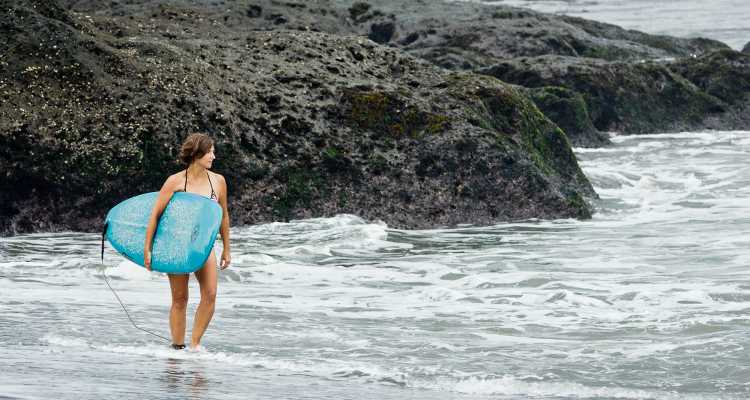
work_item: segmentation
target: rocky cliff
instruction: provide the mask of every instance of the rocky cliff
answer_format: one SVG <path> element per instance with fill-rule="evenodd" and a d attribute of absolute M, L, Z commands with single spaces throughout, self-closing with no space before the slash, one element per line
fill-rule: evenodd
<path fill-rule="evenodd" d="M 528 218 L 585 218 L 591 215 L 583 196 L 596 196 L 578 166 L 565 134 L 544 116 L 519 89 L 488 76 L 452 72 L 390 46 L 381 45 L 360 36 L 335 35 L 307 30 L 277 30 L 291 20 L 248 1 L 240 12 L 226 7 L 226 14 L 175 4 L 146 5 L 136 10 L 112 2 L 111 15 L 70 14 L 54 0 L 21 0 L 0 2 L 0 30 L 4 38 L 0 55 L 0 233 L 68 230 L 99 230 L 106 211 L 118 202 L 142 192 L 158 190 L 167 175 L 180 169 L 175 156 L 181 141 L 192 132 L 205 132 L 216 138 L 218 158 L 213 169 L 228 178 L 230 216 L 234 225 L 351 213 L 370 219 L 380 219 L 397 228 L 428 228 L 465 223 L 482 224 Z M 311 22 L 362 17 L 349 8 L 347 17 L 321 6 L 313 13 L 311 3 L 271 3 L 286 9 L 302 9 L 325 18 L 305 20 Z M 233 17 L 263 21 L 258 29 L 275 28 L 271 31 L 231 28 Z M 549 91 L 562 100 L 567 95 Z M 77 1 L 65 7 L 87 5 Z"/>
<path fill-rule="evenodd" d="M 478 2 L 413 1 L 397 2 L 391 0 L 304 2 L 270 0 L 205 2 L 181 1 L 177 3 L 198 7 L 211 18 L 236 31 L 298 30 L 361 35 L 451 70 L 493 74 L 509 82 L 524 85 L 532 82 L 525 75 L 555 75 L 554 79 L 536 80 L 530 90 L 523 91 L 545 114 L 563 129 L 574 146 L 599 146 L 607 143 L 607 138 L 598 131 L 615 131 L 624 134 L 704 129 L 747 129 L 743 116 L 746 110 L 723 103 L 671 70 L 670 63 L 716 51 L 730 49 L 722 43 L 704 38 L 687 39 L 650 35 L 580 18 L 552 15 L 505 6 Z M 134 0 L 106 3 L 83 0 L 64 0 L 70 9 L 105 16 L 124 16 L 142 13 L 164 0 Z M 497 74 L 511 65 L 516 71 L 512 74 Z M 600 92 L 591 86 L 595 83 L 602 85 Z M 574 66 L 571 73 L 563 71 L 570 65 Z"/>

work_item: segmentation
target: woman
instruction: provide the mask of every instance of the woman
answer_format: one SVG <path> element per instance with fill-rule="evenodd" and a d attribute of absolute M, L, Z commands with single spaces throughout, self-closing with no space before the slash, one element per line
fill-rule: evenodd
<path fill-rule="evenodd" d="M 213 141 L 204 134 L 193 134 L 185 142 L 179 155 L 180 161 L 189 166 L 187 169 L 169 177 L 161 189 L 152 210 L 147 227 L 144 250 L 144 266 L 151 271 L 151 247 L 160 217 L 175 192 L 182 191 L 201 195 L 217 202 L 222 207 L 223 215 L 219 230 L 223 245 L 220 264 L 222 270 L 228 267 L 231 260 L 229 241 L 229 224 L 226 195 L 226 183 L 223 176 L 209 171 L 215 158 Z M 193 273 L 199 282 L 201 298 L 195 317 L 190 348 L 197 347 L 214 313 L 217 288 L 217 262 L 215 253 L 213 249 L 204 266 Z M 174 349 L 185 349 L 186 309 L 188 298 L 188 290 L 189 274 L 168 274 L 172 296 L 172 303 L 169 319 Z"/>

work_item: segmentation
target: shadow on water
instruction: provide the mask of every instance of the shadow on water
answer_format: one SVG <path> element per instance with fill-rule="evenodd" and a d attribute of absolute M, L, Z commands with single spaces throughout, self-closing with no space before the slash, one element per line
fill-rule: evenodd
<path fill-rule="evenodd" d="M 212 398 L 211 393 L 211 383 L 205 376 L 205 372 L 202 363 L 198 360 L 192 360 L 169 358 L 166 361 L 164 374 L 162 380 L 168 393 L 179 398 L 206 399 Z"/>

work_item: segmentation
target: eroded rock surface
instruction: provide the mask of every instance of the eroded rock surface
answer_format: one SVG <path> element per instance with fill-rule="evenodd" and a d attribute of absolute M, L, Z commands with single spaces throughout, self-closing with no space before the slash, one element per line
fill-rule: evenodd
<path fill-rule="evenodd" d="M 227 178 L 230 190 L 230 216 L 234 225 L 351 213 L 370 219 L 380 219 L 397 228 L 427 228 L 467 223 L 483 224 L 528 218 L 586 218 L 591 214 L 582 196 L 597 196 L 579 168 L 564 133 L 535 108 L 517 88 L 487 76 L 450 72 L 394 48 L 379 45 L 361 36 L 340 36 L 308 31 L 234 31 L 202 10 L 180 5 L 159 4 L 123 18 L 65 13 L 53 0 L 4 2 L 0 11 L 0 30 L 3 34 L 0 64 L 0 233 L 71 230 L 97 231 L 110 207 L 133 195 L 158 189 L 166 176 L 182 168 L 176 161 L 177 148 L 190 132 L 206 132 L 217 140 L 218 159 L 213 169 Z M 287 22 L 266 19 L 266 9 L 257 10 L 249 3 L 241 15 L 283 25 Z"/>
<path fill-rule="evenodd" d="M 701 123 L 707 115 L 726 112 L 725 104 L 719 99 L 710 95 L 685 78 L 673 72 L 664 63 L 654 62 L 637 63 L 557 56 L 542 56 L 531 59 L 519 58 L 500 63 L 482 72 L 502 80 L 530 88 L 553 86 L 563 87 L 580 93 L 585 101 L 590 121 L 598 131 L 613 131 L 639 134 L 657 132 L 686 130 Z"/>
<path fill-rule="evenodd" d="M 671 70 L 690 81 L 707 94 L 721 101 L 721 112 L 716 113 L 711 117 L 701 122 L 705 128 L 721 130 L 734 129 L 750 129 L 750 54 L 729 49 L 725 49 L 709 53 L 693 58 L 687 58 L 668 66 Z"/>
<path fill-rule="evenodd" d="M 661 67 L 629 65 L 646 61 L 664 64 L 730 48 L 722 43 L 704 38 L 687 39 L 653 35 L 574 17 L 552 15 L 500 5 L 475 2 L 412 1 L 396 2 L 390 0 L 305 2 L 267 0 L 247 1 L 226 1 L 218 2 L 183 1 L 178 3 L 200 8 L 211 18 L 234 30 L 243 31 L 288 29 L 317 31 L 335 34 L 356 34 L 404 51 L 448 69 L 484 73 L 503 64 L 543 60 L 540 64 L 531 68 L 537 71 L 551 65 L 544 56 L 557 56 L 558 63 L 591 64 L 590 59 L 612 62 L 609 71 L 621 72 L 631 79 L 619 79 L 617 104 L 601 105 L 589 101 L 606 99 L 591 95 L 590 87 L 577 87 L 572 80 L 562 87 L 577 92 L 584 100 L 586 108 L 576 107 L 576 115 L 601 108 L 612 114 L 588 120 L 565 116 L 576 102 L 560 101 L 536 105 L 561 127 L 574 145 L 595 146 L 607 144 L 607 138 L 590 128 L 627 134 L 701 129 L 718 124 L 724 129 L 743 129 L 742 117 L 748 110 L 713 106 L 701 89 L 695 90 L 667 83 L 665 87 L 679 90 L 675 97 L 641 89 L 640 84 L 670 78 Z M 111 16 L 143 13 L 163 0 L 134 0 L 126 2 L 103 3 L 90 0 L 64 0 L 70 9 Z M 646 104 L 630 104 L 641 100 L 660 101 L 653 112 L 645 110 Z"/>

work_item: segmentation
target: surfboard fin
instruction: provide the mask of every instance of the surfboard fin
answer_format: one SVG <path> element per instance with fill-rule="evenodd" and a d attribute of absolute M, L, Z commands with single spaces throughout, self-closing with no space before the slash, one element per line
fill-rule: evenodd
<path fill-rule="evenodd" d="M 102 262 L 104 257 L 105 240 L 109 222 L 105 222 L 102 233 L 102 248 L 101 252 Z"/>

